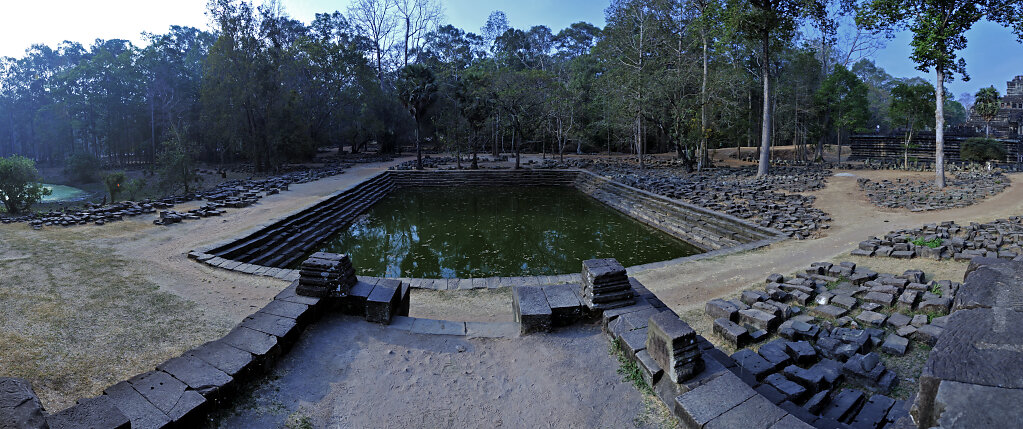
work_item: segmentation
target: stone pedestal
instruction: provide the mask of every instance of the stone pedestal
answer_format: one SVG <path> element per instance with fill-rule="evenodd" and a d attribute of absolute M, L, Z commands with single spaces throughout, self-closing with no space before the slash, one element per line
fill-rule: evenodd
<path fill-rule="evenodd" d="M 627 306 L 635 304 L 635 294 L 629 282 L 625 269 L 616 259 L 597 259 L 587 260 L 582 263 L 582 282 L 581 293 L 583 302 L 591 311 L 600 311 Z"/>
<path fill-rule="evenodd" d="M 307 260 L 303 262 L 299 272 L 299 284 L 296 291 L 299 295 L 323 298 L 328 297 L 343 297 L 348 295 L 350 289 L 357 281 L 349 255 L 318 252 L 310 256 Z"/>
<path fill-rule="evenodd" d="M 681 383 L 691 378 L 703 370 L 703 363 L 695 331 L 687 324 L 671 312 L 666 311 L 654 315 L 649 318 L 648 325 L 647 350 L 650 355 L 661 367 L 665 371 L 665 376 L 675 383 Z"/>

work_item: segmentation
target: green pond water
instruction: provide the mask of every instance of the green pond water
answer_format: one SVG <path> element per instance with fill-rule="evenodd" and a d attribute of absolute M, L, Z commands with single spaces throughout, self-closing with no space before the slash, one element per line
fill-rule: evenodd
<path fill-rule="evenodd" d="M 581 261 L 593 258 L 615 257 L 625 266 L 630 266 L 672 259 L 701 253 L 700 249 L 623 215 L 574 189 L 558 187 L 530 188 L 408 188 L 395 191 L 376 204 L 345 231 L 331 238 L 319 251 L 350 254 L 358 274 L 370 276 L 428 278 L 454 278 L 543 275 L 574 273 L 581 271 Z"/>
<path fill-rule="evenodd" d="M 42 196 L 42 202 L 55 202 L 71 200 L 83 197 L 86 193 L 84 190 L 69 186 L 64 185 L 42 184 L 43 187 L 51 190 L 51 195 Z"/>

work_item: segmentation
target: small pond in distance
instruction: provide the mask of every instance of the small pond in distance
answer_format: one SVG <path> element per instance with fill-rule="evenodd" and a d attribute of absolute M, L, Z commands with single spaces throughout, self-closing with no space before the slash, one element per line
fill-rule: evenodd
<path fill-rule="evenodd" d="M 453 278 L 547 275 L 580 272 L 582 259 L 615 257 L 625 266 L 630 266 L 672 259 L 701 253 L 700 249 L 628 217 L 572 188 L 565 187 L 517 188 L 460 187 L 456 188 L 406 188 L 396 190 L 376 204 L 345 231 L 333 237 L 318 250 L 350 254 L 359 275 L 384 277 Z"/>
<path fill-rule="evenodd" d="M 64 185 L 42 184 L 43 187 L 51 190 L 51 195 L 46 195 L 42 197 L 41 202 L 45 203 L 65 201 L 73 201 L 86 197 L 86 191 L 73 187 Z"/>

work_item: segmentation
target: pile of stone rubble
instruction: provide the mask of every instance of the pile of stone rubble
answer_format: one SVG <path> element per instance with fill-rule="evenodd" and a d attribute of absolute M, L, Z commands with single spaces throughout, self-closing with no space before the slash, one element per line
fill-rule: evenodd
<path fill-rule="evenodd" d="M 808 192 L 822 189 L 831 171 L 808 168 L 778 168 L 769 176 L 757 178 L 752 168 L 713 169 L 698 173 L 688 174 L 677 169 L 638 168 L 631 164 L 617 161 L 597 161 L 592 169 L 596 173 L 630 186 L 745 219 L 753 220 L 761 226 L 777 229 L 792 237 L 801 239 L 811 237 L 820 230 L 828 228 L 831 220 L 829 215 L 814 207 L 815 196 L 802 195 L 795 192 Z"/>
<path fill-rule="evenodd" d="M 949 259 L 963 261 L 978 257 L 984 257 L 1006 259 L 1019 259 L 1023 257 L 1023 217 L 1016 216 L 1006 219 L 1000 219 L 986 223 L 971 223 L 967 225 L 959 225 L 951 221 L 946 221 L 939 224 L 926 224 L 918 228 L 892 231 L 880 238 L 874 237 L 859 243 L 858 248 L 853 251 L 852 255 L 872 257 L 890 257 L 904 259 L 909 259 L 918 257 L 938 260 Z"/>
<path fill-rule="evenodd" d="M 915 212 L 956 208 L 969 206 L 1005 190 L 1010 184 L 1009 179 L 999 172 L 964 172 L 956 174 L 944 189 L 938 189 L 932 181 L 898 179 L 894 181 L 884 180 L 877 182 L 864 178 L 856 179 L 860 188 L 876 206 L 884 208 L 899 208 L 908 209 Z"/>
<path fill-rule="evenodd" d="M 170 225 L 188 219 L 197 219 L 213 216 L 219 216 L 225 213 L 224 208 L 242 208 L 254 204 L 265 196 L 276 194 L 289 189 L 289 185 L 305 183 L 341 174 L 352 164 L 341 164 L 317 168 L 309 168 L 260 179 L 236 180 L 227 181 L 207 190 L 172 196 L 156 200 L 128 201 L 105 205 L 87 203 L 77 208 L 38 213 L 17 217 L 0 217 L 0 222 L 5 224 L 23 222 L 29 223 L 35 230 L 47 226 L 102 225 L 129 217 L 158 213 L 160 209 L 159 218 L 154 220 L 155 225 Z M 208 201 L 204 206 L 184 212 L 168 210 L 176 205 L 201 200 Z"/>
<path fill-rule="evenodd" d="M 814 263 L 804 272 L 789 278 L 775 273 L 768 277 L 764 290 L 745 290 L 738 300 L 715 299 L 706 303 L 705 312 L 714 319 L 714 334 L 738 349 L 732 357 L 742 370 L 741 375 L 763 395 L 778 402 L 789 402 L 803 413 L 854 427 L 880 427 L 904 417 L 908 408 L 905 403 L 887 396 L 900 377 L 881 361 L 879 353 L 899 356 L 905 354 L 913 341 L 933 346 L 944 330 L 951 304 L 961 284 L 948 281 L 924 282 L 923 271 L 910 270 L 900 275 L 877 273 L 847 261 L 840 264 Z M 782 337 L 762 344 L 754 350 L 746 347 L 762 342 L 773 333 Z"/>

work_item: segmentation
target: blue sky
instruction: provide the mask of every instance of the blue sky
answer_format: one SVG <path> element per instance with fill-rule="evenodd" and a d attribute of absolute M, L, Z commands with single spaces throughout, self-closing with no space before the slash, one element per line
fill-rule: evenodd
<path fill-rule="evenodd" d="M 77 41 L 87 45 L 97 38 L 126 38 L 140 44 L 142 31 L 163 32 L 172 24 L 207 27 L 205 12 L 206 0 L 35 0 L 31 1 L 5 1 L 0 12 L 0 56 L 20 56 L 31 43 L 44 43 L 53 46 L 65 39 Z M 447 22 L 466 30 L 478 32 L 492 10 L 503 10 L 512 26 L 522 28 L 545 24 L 555 32 L 575 22 L 584 21 L 604 26 L 604 11 L 609 4 L 609 0 L 443 0 Z M 971 82 L 955 81 L 948 86 L 957 96 L 962 92 L 974 92 L 982 86 L 994 85 L 1000 92 L 1004 92 L 1006 82 L 1016 75 L 1023 75 L 1023 47 L 1009 31 L 990 23 L 980 23 L 968 33 L 969 45 L 961 54 L 967 61 Z M 910 53 L 908 32 L 888 42 L 886 48 L 875 55 L 876 62 L 895 77 L 921 76 L 933 82 L 933 75 L 919 72 L 908 58 Z M 308 23 L 315 13 L 346 9 L 350 0 L 281 0 L 289 14 Z"/>

